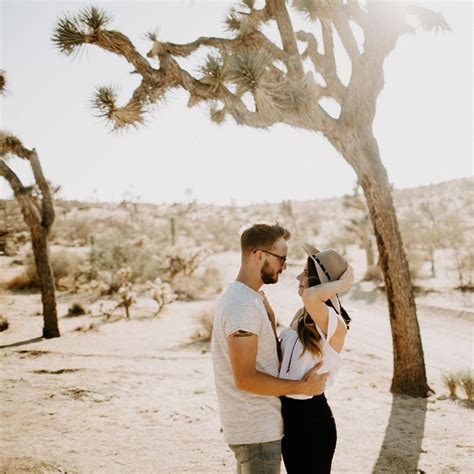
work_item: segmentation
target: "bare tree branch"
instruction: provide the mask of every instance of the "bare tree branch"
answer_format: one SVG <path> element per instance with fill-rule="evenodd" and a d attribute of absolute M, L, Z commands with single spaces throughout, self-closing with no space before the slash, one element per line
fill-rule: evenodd
<path fill-rule="evenodd" d="M 50 187 L 44 175 L 35 148 L 30 153 L 30 157 L 29 159 L 35 179 L 41 193 L 41 208 L 42 224 L 48 234 L 54 221 L 55 215 Z"/>
<path fill-rule="evenodd" d="M 0 159 L 0 176 L 4 177 L 10 185 L 19 204 L 26 222 L 28 223 L 30 227 L 36 228 L 40 226 L 41 218 L 36 207 L 32 203 L 31 198 L 27 189 L 23 185 L 18 177 L 11 168 L 7 165 L 3 159 Z"/>
<path fill-rule="evenodd" d="M 335 63 L 336 62 L 331 60 L 331 55 L 327 56 L 318 52 L 317 40 L 313 34 L 303 31 L 298 31 L 296 34 L 297 39 L 307 43 L 307 47 L 303 54 L 303 58 L 309 58 L 311 61 L 315 69 L 323 78 L 326 83 L 326 87 L 323 90 L 324 96 L 328 96 L 333 98 L 340 104 L 342 104 L 345 92 L 345 87 L 340 80 L 337 74 Z"/>
<path fill-rule="evenodd" d="M 287 59 L 285 63 L 287 67 L 289 76 L 293 78 L 301 78 L 304 74 L 304 70 L 302 61 L 298 49 L 292 23 L 284 0 L 267 0 L 266 4 L 276 21 L 284 50 L 287 54 Z"/>

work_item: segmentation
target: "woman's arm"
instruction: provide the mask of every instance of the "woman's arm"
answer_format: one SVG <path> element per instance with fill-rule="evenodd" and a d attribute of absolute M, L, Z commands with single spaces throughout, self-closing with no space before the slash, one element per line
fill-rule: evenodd
<path fill-rule="evenodd" d="M 344 292 L 348 290 L 354 281 L 354 275 L 352 267 L 349 264 L 348 267 L 339 280 L 324 283 L 304 290 L 302 297 L 304 305 L 310 315 L 317 325 L 326 333 L 328 328 L 328 309 L 325 303 L 329 298 L 337 293 Z M 338 324 L 338 328 L 336 334 L 339 330 L 339 326 L 344 326 L 341 321 L 341 325 Z"/>

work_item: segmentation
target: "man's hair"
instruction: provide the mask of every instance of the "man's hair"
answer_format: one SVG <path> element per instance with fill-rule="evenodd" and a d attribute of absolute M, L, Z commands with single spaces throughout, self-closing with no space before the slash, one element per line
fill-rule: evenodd
<path fill-rule="evenodd" d="M 245 229 L 241 235 L 241 246 L 242 254 L 247 254 L 257 249 L 267 250 L 271 248 L 278 239 L 283 238 L 286 240 L 290 239 L 291 235 L 289 231 L 278 223 L 273 224 L 265 223 L 255 223 Z"/>

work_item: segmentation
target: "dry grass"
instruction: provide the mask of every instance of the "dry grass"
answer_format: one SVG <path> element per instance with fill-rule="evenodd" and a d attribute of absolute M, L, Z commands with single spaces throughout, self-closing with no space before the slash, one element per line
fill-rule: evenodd
<path fill-rule="evenodd" d="M 463 390 L 468 401 L 473 401 L 473 396 L 474 376 L 472 372 L 468 370 L 464 371 L 458 372 L 448 372 L 443 375 L 443 381 L 448 389 L 449 390 L 450 398 L 454 399 L 458 398 L 457 389 L 460 388 Z"/>
<path fill-rule="evenodd" d="M 473 400 L 473 393 L 474 377 L 473 373 L 469 371 L 464 371 L 466 372 L 462 372 L 459 376 L 459 383 L 463 389 L 468 400 L 471 401 Z"/>
<path fill-rule="evenodd" d="M 7 319 L 7 318 L 2 315 L 0 315 L 0 332 L 4 331 L 9 328 L 9 323 Z"/>
<path fill-rule="evenodd" d="M 75 302 L 68 309 L 68 311 L 65 317 L 75 317 L 80 316 L 86 314 L 86 311 L 84 307 L 79 303 Z"/>
<path fill-rule="evenodd" d="M 447 387 L 449 392 L 450 398 L 455 399 L 457 398 L 458 373 L 448 372 L 450 373 L 445 373 L 443 376 L 443 381 L 446 386 Z"/>
<path fill-rule="evenodd" d="M 10 279 L 2 281 L 2 285 L 5 289 L 13 291 L 17 290 L 21 290 L 29 288 L 32 286 L 32 279 L 30 274 L 26 272 L 17 274 Z"/>
<path fill-rule="evenodd" d="M 212 334 L 213 326 L 214 308 L 210 308 L 200 312 L 198 315 L 198 319 L 199 327 L 193 335 L 192 338 L 194 341 L 205 342 L 210 342 Z"/>

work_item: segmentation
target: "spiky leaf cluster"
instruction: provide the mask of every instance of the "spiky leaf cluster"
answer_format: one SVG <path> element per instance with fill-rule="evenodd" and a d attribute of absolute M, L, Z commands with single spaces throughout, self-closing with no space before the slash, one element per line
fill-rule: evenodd
<path fill-rule="evenodd" d="M 0 71 L 0 95 L 2 95 L 5 93 L 6 83 L 6 75 L 5 71 L 1 70 Z"/>
<path fill-rule="evenodd" d="M 5 131 L 0 130 L 0 158 L 3 159 L 7 158 L 11 154 L 16 154 L 15 150 L 22 146 L 21 141 L 10 133 Z"/>
<path fill-rule="evenodd" d="M 241 36 L 247 35 L 252 33 L 259 28 L 259 24 L 257 20 L 248 13 L 238 11 L 232 8 L 227 15 L 224 21 L 226 30 L 231 33 Z"/>
<path fill-rule="evenodd" d="M 210 85 L 216 88 L 224 84 L 228 76 L 228 62 L 225 61 L 225 58 L 220 55 L 213 54 L 209 54 L 206 59 L 205 65 L 201 66 L 200 71 L 202 75 L 201 81 L 206 84 Z"/>
<path fill-rule="evenodd" d="M 296 10 L 302 12 L 309 20 L 314 22 L 318 19 L 330 18 L 331 12 L 336 6 L 334 1 L 328 0 L 293 0 L 293 5 Z"/>
<path fill-rule="evenodd" d="M 278 82 L 272 94 L 273 101 L 283 110 L 290 109 L 301 110 L 315 103 L 317 99 L 317 89 L 312 76 L 311 73 L 309 73 L 297 80 L 290 80 L 286 78 L 282 81 Z"/>
<path fill-rule="evenodd" d="M 91 103 L 91 104 L 98 112 L 97 116 L 105 119 L 112 124 L 114 129 L 120 129 L 132 125 L 136 126 L 138 124 L 143 123 L 143 111 L 140 103 L 131 101 L 124 107 L 117 107 L 116 103 L 118 97 L 116 89 L 112 87 L 99 87 L 96 91 Z"/>
<path fill-rule="evenodd" d="M 268 70 L 272 63 L 272 59 L 266 51 L 262 50 L 248 50 L 231 57 L 229 61 L 228 72 L 228 78 L 231 82 L 235 83 L 242 92 L 253 91 L 257 88 L 266 88 L 272 84 L 268 72 Z"/>
<path fill-rule="evenodd" d="M 59 50 L 68 55 L 73 53 L 79 47 L 87 42 L 91 35 L 97 34 L 98 31 L 106 26 L 111 21 L 111 17 L 104 11 L 100 10 L 96 7 L 83 8 L 77 15 L 66 15 L 59 20 L 54 32 L 52 40 Z"/>

